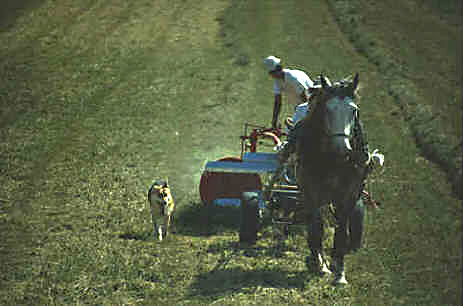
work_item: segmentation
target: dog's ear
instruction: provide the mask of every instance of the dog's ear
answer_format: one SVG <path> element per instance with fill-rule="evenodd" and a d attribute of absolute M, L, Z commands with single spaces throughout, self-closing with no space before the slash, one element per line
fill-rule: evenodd
<path fill-rule="evenodd" d="M 167 189 L 168 185 L 168 177 L 167 177 L 165 182 L 164 183 L 164 187 L 166 187 Z"/>

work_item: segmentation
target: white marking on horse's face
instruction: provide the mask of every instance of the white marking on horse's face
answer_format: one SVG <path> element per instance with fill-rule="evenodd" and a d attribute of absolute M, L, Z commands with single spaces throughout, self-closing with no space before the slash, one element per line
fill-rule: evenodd
<path fill-rule="evenodd" d="M 350 151 L 352 151 L 352 146 L 351 148 L 350 142 L 348 138 L 344 138 L 345 142 L 345 147 Z"/>
<path fill-rule="evenodd" d="M 328 101 L 326 105 L 325 130 L 326 133 L 331 136 L 331 147 L 333 151 L 342 154 L 346 154 L 353 150 L 352 149 L 349 139 L 351 136 L 357 107 L 353 102 L 351 98 L 347 97 L 343 99 L 339 97 L 335 97 Z"/>

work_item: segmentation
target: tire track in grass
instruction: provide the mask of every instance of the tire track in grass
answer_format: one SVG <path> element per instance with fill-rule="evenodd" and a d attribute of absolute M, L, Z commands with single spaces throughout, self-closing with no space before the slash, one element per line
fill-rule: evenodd
<path fill-rule="evenodd" d="M 38 107 L 39 109 L 52 108 L 48 113 L 49 117 L 42 118 L 43 114 L 38 114 L 30 111 L 25 114 L 26 118 L 16 124 L 10 124 L 9 129 L 10 138 L 6 140 L 10 147 L 15 147 L 15 133 L 26 135 L 29 129 L 42 132 L 33 137 L 27 142 L 32 146 L 43 146 L 42 151 L 38 150 L 33 162 L 26 172 L 35 174 L 29 176 L 38 182 L 43 181 L 49 163 L 56 159 L 76 142 L 82 141 L 82 134 L 86 134 L 85 123 L 86 117 L 93 119 L 97 117 L 104 118 L 105 100 L 112 94 L 125 82 L 129 79 L 131 73 L 139 69 L 144 60 L 148 60 L 149 55 L 141 54 L 135 49 L 130 49 L 132 53 L 125 58 L 119 59 L 117 53 L 113 55 L 106 53 L 105 46 L 100 44 L 94 47 L 96 48 L 80 54 L 80 59 L 88 61 L 83 65 L 75 64 L 82 73 L 77 77 L 63 78 L 59 88 L 53 88 L 55 84 L 48 84 L 57 92 L 46 96 Z M 49 71 L 49 78 L 55 79 L 61 72 L 68 75 L 73 72 L 73 64 L 65 66 L 63 71 Z M 128 44 L 124 42 L 124 38 L 120 36 L 116 38 L 122 41 L 123 47 L 128 48 Z M 166 38 L 168 34 L 160 29 L 161 40 Z M 67 88 L 71 88 L 76 84 L 79 90 L 67 92 Z M 99 52 L 103 53 L 103 59 L 108 62 L 99 61 Z M 97 67 L 89 71 L 81 70 L 93 66 Z M 66 95 L 66 100 L 61 100 L 62 95 Z M 76 23 L 73 27 L 78 28 L 80 24 Z M 67 42 L 63 42 L 64 46 L 68 49 Z M 33 189 L 31 182 L 27 184 Z M 23 150 L 28 150 L 27 145 Z M 96 51 L 96 55 L 90 54 Z M 108 59 L 108 55 L 114 57 Z M 26 127 L 25 132 L 21 131 Z M 171 18 L 176 19 L 175 15 Z"/>
<path fill-rule="evenodd" d="M 2 202 L 2 234 L 2 258 L 8 258 L 8 264 L 4 260 L 2 266 L 5 270 L 5 274 L 13 282 L 18 280 L 15 275 L 30 265 L 23 264 L 22 260 L 29 262 L 32 248 L 37 247 L 38 240 L 56 218 L 52 215 L 65 213 L 70 207 L 62 204 L 62 196 L 53 193 L 64 181 L 72 181 L 72 177 L 79 177 L 79 166 L 88 162 L 88 168 L 92 163 L 92 156 L 81 152 L 98 150 L 98 126 L 93 130 L 86 130 L 86 121 L 98 118 L 105 124 L 105 101 L 127 82 L 143 60 L 149 61 L 151 55 L 140 53 L 135 46 L 131 50 L 130 41 L 121 36 L 117 38 L 125 45 L 130 54 L 116 53 L 113 48 L 108 54 L 100 42 L 86 52 L 78 55 L 83 60 L 99 64 L 99 52 L 103 51 L 103 55 L 111 57 L 113 61 L 107 64 L 113 71 L 109 86 L 101 82 L 99 72 L 93 80 L 85 78 L 93 75 L 84 73 L 76 79 L 64 78 L 60 88 L 72 88 L 74 81 L 80 90 L 67 97 L 66 103 L 54 104 L 52 98 L 59 98 L 60 92 L 44 97 L 44 103 L 49 102 L 52 110 L 47 112 L 48 118 L 41 118 L 45 114 L 29 111 L 13 124 L 9 124 L 7 138 L 2 144 L 8 159 L 7 180 L 1 194 L 5 196 L 5 206 Z M 171 3 L 164 1 L 162 17 L 174 23 L 181 11 L 171 10 Z M 49 77 L 56 77 L 60 72 L 73 73 L 74 65 L 65 65 L 63 71 L 49 71 Z M 170 33 L 156 30 L 157 35 L 151 35 L 151 39 L 167 40 Z M 79 96 L 86 90 L 90 92 L 82 102 Z M 17 139 L 18 134 L 28 138 L 28 143 L 24 144 L 23 139 Z M 91 82 L 96 80 L 99 86 L 93 87 Z M 66 167 L 60 168 L 60 163 L 67 163 Z M 61 46 L 68 43 L 64 37 Z M 25 154 L 34 154 L 33 160 Z M 27 159 L 27 168 L 21 161 Z M 55 167 L 65 170 L 64 172 L 57 171 Z M 78 21 L 73 27 L 79 27 Z M 121 25 L 121 30 L 128 26 Z M 121 59 L 118 55 L 127 56 Z M 49 105 L 38 105 L 44 108 Z M 11 175 L 16 177 L 12 182 Z M 77 68 L 83 67 L 76 63 Z M 161 27 L 166 23 L 160 22 Z M 18 152 L 24 156 L 17 156 Z M 155 28 L 159 25 L 154 23 Z"/>
<path fill-rule="evenodd" d="M 360 10 L 361 1 L 333 1 L 330 4 L 336 19 L 343 31 L 356 47 L 359 52 L 375 65 L 382 74 L 390 94 L 396 101 L 399 106 L 405 121 L 411 128 L 416 143 L 425 157 L 440 166 L 447 174 L 452 185 L 454 194 L 461 199 L 463 195 L 461 187 L 462 183 L 462 158 L 461 127 L 461 110 L 452 101 L 444 103 L 445 107 L 439 103 L 435 103 L 443 92 L 447 93 L 446 97 L 451 96 L 452 90 L 455 94 L 453 98 L 456 102 L 461 96 L 458 89 L 452 88 L 452 84 L 458 85 L 457 74 L 453 66 L 442 60 L 432 47 L 441 41 L 448 41 L 458 47 L 458 36 L 455 41 L 451 39 L 435 38 L 429 42 L 423 52 L 428 57 L 433 60 L 438 59 L 436 63 L 428 63 L 440 71 L 449 71 L 448 77 L 442 73 L 434 78 L 429 76 L 425 81 L 420 82 L 420 78 L 427 77 L 422 75 L 416 76 L 407 71 L 407 62 L 412 60 L 397 57 L 391 53 L 394 48 L 409 48 L 412 55 L 416 56 L 415 62 L 419 62 L 421 58 L 419 52 L 420 44 L 411 42 L 391 47 L 392 43 L 386 46 L 377 38 L 368 33 L 366 27 L 361 24 L 365 22 Z M 442 22 L 435 28 L 441 28 L 443 33 L 448 33 L 452 36 L 456 36 L 457 28 L 451 27 Z M 403 21 L 397 24 L 408 24 L 412 27 L 417 27 L 422 20 L 418 18 L 410 21 Z M 424 15 L 419 15 L 423 20 L 436 21 L 435 16 L 431 16 L 427 10 Z M 399 30 L 400 26 L 394 31 L 401 34 L 395 35 L 411 39 L 408 32 Z M 404 7 L 417 5 L 413 0 Z M 448 61 L 459 60 L 450 55 Z M 437 77 L 441 85 L 433 84 Z M 434 86 L 442 86 L 443 90 L 437 90 Z M 417 82 L 424 88 L 419 88 Z M 389 14 L 394 14 L 392 10 Z M 377 30 L 380 34 L 382 30 Z M 446 109 L 445 113 L 441 109 Z"/>
<path fill-rule="evenodd" d="M 411 270 L 419 271 L 423 266 L 435 264 L 431 256 L 442 258 L 447 264 L 445 268 L 456 267 L 455 260 L 443 253 L 435 252 L 424 260 L 417 248 L 423 240 L 430 246 L 441 237 L 431 238 L 433 231 L 439 231 L 434 218 L 420 215 L 425 205 L 432 217 L 439 212 L 447 218 L 452 218 L 452 210 L 435 205 L 437 199 L 453 204 L 446 185 L 435 186 L 427 177 L 431 172 L 436 182 L 443 178 L 442 173 L 418 156 L 408 128 L 401 119 L 392 114 L 395 104 L 384 85 L 381 73 L 377 71 L 377 67 L 360 55 L 340 28 L 333 21 L 332 15 L 323 1 L 314 1 L 309 6 L 299 7 L 296 1 L 274 2 L 257 2 L 235 1 L 224 20 L 234 25 L 235 36 L 224 36 L 234 56 L 244 49 L 250 53 L 250 63 L 258 63 L 252 68 L 260 90 L 257 103 L 267 103 L 267 107 L 271 109 L 271 81 L 259 77 L 258 70 L 265 74 L 260 64 L 264 56 L 272 53 L 300 66 L 316 77 L 320 71 L 325 71 L 334 79 L 344 77 L 354 69 L 360 72 L 361 84 L 365 87 L 361 92 L 362 97 L 360 106 L 363 111 L 362 116 L 367 128 L 371 148 L 379 147 L 386 155 L 387 164 L 384 172 L 374 174 L 372 178 L 376 180 L 377 194 L 385 193 L 384 210 L 371 214 L 366 235 L 367 243 L 364 253 L 351 259 L 353 285 L 347 293 L 346 302 L 377 304 L 379 300 L 388 300 L 392 303 L 402 301 L 423 301 L 427 298 L 419 294 L 438 284 L 439 280 L 428 278 L 432 276 L 440 277 L 446 282 L 450 281 L 433 266 L 431 274 L 423 268 L 422 278 L 418 280 L 411 277 L 401 278 L 403 271 Z M 330 296 L 323 289 L 313 288 L 313 292 L 324 294 L 328 305 Z M 441 298 L 437 292 L 428 298 L 437 300 Z M 445 227 L 450 229 L 459 222 L 455 221 Z M 289 11 L 290 18 L 285 18 L 285 8 Z M 308 30 L 299 32 L 290 26 Z M 449 245 L 456 245 L 455 240 L 449 239 Z M 388 236 L 384 237 L 384 228 L 388 228 Z M 413 290 L 413 295 L 409 296 L 408 289 Z M 421 223 L 433 219 L 431 224 Z M 425 227 L 429 233 L 422 234 Z M 452 293 L 456 286 L 452 284 Z M 453 254 L 458 253 L 454 248 Z M 407 237 L 403 238 L 404 231 Z"/>
<path fill-rule="evenodd" d="M 330 1 L 330 5 L 335 5 L 333 14 L 346 36 L 351 39 L 357 51 L 375 65 L 379 73 L 378 78 L 391 108 L 385 111 L 384 124 L 398 125 L 393 131 L 405 139 L 411 138 L 410 144 L 387 137 L 386 161 L 390 161 L 382 178 L 374 177 L 387 186 L 385 196 L 388 200 L 384 210 L 384 218 L 379 218 L 371 226 L 377 230 L 388 228 L 388 236 L 373 234 L 379 243 L 375 244 L 386 252 L 377 257 L 382 261 L 377 264 L 383 272 L 389 284 L 394 284 L 386 292 L 403 303 L 457 304 L 462 299 L 458 284 L 462 277 L 456 272 L 461 270 L 461 248 L 457 247 L 460 237 L 461 221 L 456 217 L 460 212 L 460 205 L 446 180 L 446 172 L 422 157 L 424 146 L 440 145 L 440 141 L 433 142 L 433 138 L 428 144 L 418 143 L 415 149 L 417 134 L 420 129 L 429 130 L 436 128 L 433 132 L 438 135 L 441 131 L 439 125 L 426 128 L 430 114 L 427 107 L 420 107 L 417 95 L 418 90 L 401 69 L 406 67 L 396 67 L 396 58 L 381 48 L 384 42 L 378 41 L 374 31 L 367 31 L 362 25 L 362 15 L 366 10 L 359 11 L 359 1 Z M 406 28 L 392 38 L 409 34 Z M 394 10 L 384 12 L 384 19 Z M 443 148 L 437 149 L 445 151 L 449 148 L 446 143 Z M 407 42 L 402 42 L 403 48 L 407 50 Z M 405 123 L 403 117 L 398 115 L 405 111 Z M 408 0 L 407 5 L 416 2 Z M 456 158 L 462 155 L 453 153 Z"/>
<path fill-rule="evenodd" d="M 45 143 L 47 148 L 37 149 L 36 162 L 31 164 L 30 173 L 36 173 L 36 177 L 26 173 L 23 179 L 35 198 L 23 204 L 20 216 L 35 224 L 29 227 L 36 232 L 32 246 L 36 247 L 37 238 L 51 238 L 44 232 L 53 228 L 59 229 L 72 216 L 79 218 L 78 211 L 79 207 L 84 207 L 79 199 L 65 198 L 74 195 L 62 186 L 78 191 L 83 184 L 92 184 L 91 190 L 103 193 L 112 188 L 113 184 L 98 185 L 105 176 L 112 177 L 110 171 L 127 161 L 117 160 L 108 169 L 101 163 L 105 159 L 100 155 L 105 153 L 102 142 L 118 140 L 132 144 L 141 140 L 138 133 L 120 133 L 120 137 L 108 138 L 113 132 L 118 133 L 125 122 L 127 129 L 141 128 L 137 121 L 146 122 L 149 115 L 154 115 L 154 119 L 162 119 L 162 115 L 152 110 L 141 114 L 137 98 L 147 99 L 148 93 L 132 96 L 154 85 L 142 79 L 160 75 L 168 70 L 168 66 L 174 63 L 172 70 L 177 67 L 174 60 L 153 61 L 153 57 L 164 58 L 166 54 L 173 55 L 181 55 L 184 50 L 181 43 L 176 52 L 169 48 L 174 47 L 176 30 L 180 30 L 184 26 L 204 22 L 204 16 L 209 20 L 214 18 L 207 6 L 198 3 L 197 18 L 189 20 L 193 12 L 185 11 L 184 2 L 179 1 L 173 4 L 179 9 L 162 16 L 164 25 L 170 25 L 169 31 L 161 31 L 162 35 L 128 38 L 123 39 L 128 49 L 121 53 L 125 58 L 117 62 L 108 87 L 92 89 L 90 94 L 85 99 L 86 105 L 79 105 L 78 95 L 74 97 L 75 104 L 71 107 L 64 103 L 54 107 L 55 114 L 51 114 L 50 120 L 62 114 L 67 121 L 63 123 L 43 121 L 41 128 L 48 127 L 50 138 L 45 135 L 33 139 L 30 146 Z M 14 252 L 21 258 L 31 259 L 26 251 L 30 246 L 24 246 L 24 236 L 15 239 L 12 249 L 4 256 L 10 256 Z M 218 51 L 211 46 L 215 43 L 215 32 L 200 28 L 190 27 L 192 31 L 185 35 L 195 34 L 200 36 L 205 33 L 212 53 L 215 57 Z M 201 56 L 200 61 L 207 59 L 209 54 L 199 50 L 206 44 L 200 39 L 186 39 L 190 48 L 196 50 L 195 55 Z M 148 30 L 141 22 L 131 28 L 122 26 L 116 31 L 128 37 L 139 30 L 146 34 Z M 177 166 L 175 160 L 187 151 L 191 141 L 187 140 L 184 151 L 178 150 L 174 156 L 170 156 L 171 165 Z M 193 82 L 191 86 L 199 86 L 201 90 L 197 97 L 210 91 L 202 82 Z M 181 103 L 181 101 L 167 101 L 176 94 L 173 92 L 166 95 L 162 102 Z M 11 136 L 23 129 L 19 123 L 11 128 Z M 41 211 L 31 215 L 26 210 L 30 207 L 41 207 Z M 79 179 L 87 175 L 95 175 L 95 179 L 80 183 Z M 12 261 L 12 271 L 24 271 L 24 267 L 18 265 L 13 267 L 14 261 Z M 192 105 L 187 108 L 185 116 L 198 109 Z M 69 229 L 62 232 L 79 231 L 74 222 Z M 213 65 L 200 65 L 200 69 L 212 69 Z M 35 114 L 28 114 L 23 120 L 33 119 Z M 146 46 L 155 41 L 160 48 Z M 77 80 L 84 80 L 87 75 L 83 74 Z M 92 56 L 92 64 L 100 64 Z M 35 262 L 36 269 L 40 270 L 40 263 Z M 193 71 L 199 68 L 194 65 L 190 65 Z M 17 232 L 25 229 L 18 225 Z M 16 281 L 16 277 L 11 277 L 12 284 Z M 171 9 L 171 1 L 165 9 Z M 79 173 L 93 169 L 86 174 Z M 191 178 L 183 182 L 191 183 Z M 114 201 L 113 206 L 121 204 Z M 112 66 L 110 60 L 106 66 Z M 53 250 L 48 250 L 49 254 L 53 254 Z M 220 10 L 220 6 L 212 11 Z M 216 76 L 218 71 L 212 70 Z M 53 153 L 47 152 L 51 148 Z M 53 194 L 58 190 L 60 194 Z M 124 138 L 128 135 L 133 138 Z M 28 236 L 27 240 L 32 241 Z M 111 154 L 115 152 L 105 152 Z"/>

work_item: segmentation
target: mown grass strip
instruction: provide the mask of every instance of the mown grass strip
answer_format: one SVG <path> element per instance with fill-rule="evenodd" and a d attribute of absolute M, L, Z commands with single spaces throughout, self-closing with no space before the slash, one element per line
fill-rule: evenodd
<path fill-rule="evenodd" d="M 341 29 L 350 39 L 359 52 L 375 64 L 381 73 L 390 95 L 394 97 L 403 113 L 404 120 L 409 124 L 416 141 L 424 156 L 436 163 L 446 171 L 454 192 L 461 200 L 463 196 L 462 189 L 462 164 L 463 148 L 460 135 L 461 122 L 454 127 L 454 133 L 448 133 L 448 122 L 445 122 L 445 118 L 440 117 L 435 113 L 435 108 L 442 108 L 438 105 L 429 105 L 429 101 L 424 104 L 423 97 L 418 94 L 417 85 L 406 76 L 404 70 L 406 66 L 399 63 L 400 59 L 389 53 L 387 49 L 379 47 L 374 33 L 370 33 L 362 27 L 362 20 L 367 17 L 362 15 L 362 1 L 330 0 L 330 6 Z M 453 104 L 453 99 L 461 99 L 458 95 L 448 101 L 432 101 L 432 103 L 447 104 Z M 456 51 L 452 49 L 446 50 L 451 52 Z M 456 111 L 461 114 L 461 109 Z"/>
<path fill-rule="evenodd" d="M 445 186 L 432 184 L 442 176 L 417 154 L 415 146 L 409 140 L 408 126 L 390 114 L 390 98 L 375 77 L 376 71 L 363 57 L 358 55 L 334 24 L 324 1 L 313 1 L 310 6 L 298 1 L 171 1 L 105 2 L 48 1 L 55 6 L 33 15 L 41 20 L 17 20 L 19 29 L 31 31 L 29 38 L 42 37 L 39 59 L 27 49 L 28 41 L 9 33 L 12 48 L 21 54 L 1 63 L 9 68 L 25 62 L 22 89 L 32 88 L 41 99 L 38 103 L 24 106 L 26 112 L 7 125 L 9 134 L 2 146 L 9 157 L 10 167 L 3 169 L 16 180 L 4 179 L 0 192 L 13 201 L 22 184 L 30 184 L 35 197 L 28 199 L 33 210 L 2 214 L 2 238 L 9 235 L 11 251 L 3 253 L 17 255 L 17 265 L 4 266 L 0 298 L 1 304 L 102 304 L 201 305 L 213 303 L 227 305 L 257 304 L 318 305 L 353 304 L 445 304 L 455 300 L 459 267 L 457 244 L 459 222 Z M 372 147 L 379 146 L 386 153 L 387 165 L 384 171 L 373 175 L 375 195 L 384 202 L 383 208 L 367 215 L 366 249 L 348 259 L 350 287 L 334 289 L 326 278 L 319 279 L 307 271 L 304 261 L 308 251 L 302 231 L 294 232 L 288 244 L 279 247 L 266 230 L 256 246 L 239 246 L 238 242 L 239 213 L 235 210 L 208 209 L 199 205 L 197 185 L 204 160 L 238 153 L 241 128 L 245 121 L 266 124 L 271 115 L 272 85 L 260 63 L 270 51 L 314 75 L 324 68 L 334 80 L 360 68 L 362 82 L 367 84 L 361 113 L 367 124 Z M 145 192 L 153 177 L 169 177 L 179 207 L 175 232 L 165 244 L 154 241 Z M 56 34 L 45 22 L 66 21 L 62 16 L 69 16 L 69 24 Z M 8 95 L 20 101 L 24 92 L 13 91 Z M 35 235 L 20 237 L 25 228 Z M 376 100 L 388 102 L 387 106 L 368 102 Z M 43 23 L 43 28 L 27 27 Z M 7 83 L 14 89 L 15 81 Z M 21 242 L 28 239 L 31 245 Z"/>

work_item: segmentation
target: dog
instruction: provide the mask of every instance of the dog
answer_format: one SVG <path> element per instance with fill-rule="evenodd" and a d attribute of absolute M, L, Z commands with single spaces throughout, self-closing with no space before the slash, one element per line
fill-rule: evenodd
<path fill-rule="evenodd" d="M 153 183 L 148 192 L 148 200 L 150 207 L 152 217 L 152 221 L 154 226 L 154 235 L 158 237 L 159 241 L 161 241 L 166 238 L 169 232 L 171 225 L 173 222 L 173 215 L 175 211 L 175 205 L 171 191 L 167 181 L 161 180 L 157 180 L 153 182 Z"/>

